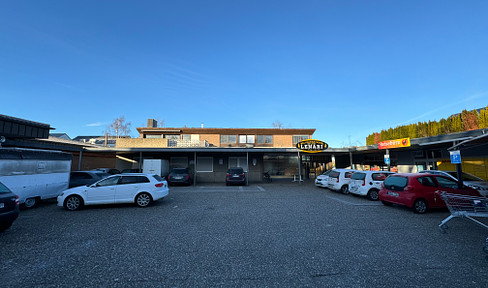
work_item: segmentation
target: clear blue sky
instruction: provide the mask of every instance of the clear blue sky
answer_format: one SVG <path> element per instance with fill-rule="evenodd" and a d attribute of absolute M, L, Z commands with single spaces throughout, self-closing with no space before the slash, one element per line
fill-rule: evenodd
<path fill-rule="evenodd" d="M 488 1 L 329 1 L 325 0 L 313 1 L 250 1 L 199 1 L 104 1 L 36 0 L 30 1 L 0 0 L 0 114 L 46 123 L 71 136 L 101 134 L 116 117 L 123 116 L 132 124 L 132 136 L 138 137 L 135 127 L 145 126 L 148 118 L 165 119 L 165 127 L 199 127 L 203 121 L 205 127 L 268 128 L 278 119 L 288 128 L 317 128 L 314 138 L 322 140 L 335 147 L 364 144 L 366 136 L 382 129 L 415 122 L 441 119 L 463 110 L 485 107 L 488 101 Z"/>

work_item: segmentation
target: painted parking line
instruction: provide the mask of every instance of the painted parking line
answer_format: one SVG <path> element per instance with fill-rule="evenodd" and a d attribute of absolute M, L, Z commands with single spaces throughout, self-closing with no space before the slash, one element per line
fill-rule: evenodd
<path fill-rule="evenodd" d="M 344 204 L 355 206 L 382 206 L 382 203 L 375 202 L 367 203 L 361 203 L 349 201 L 327 195 L 325 197 Z M 370 201 L 369 199 L 368 201 Z"/>

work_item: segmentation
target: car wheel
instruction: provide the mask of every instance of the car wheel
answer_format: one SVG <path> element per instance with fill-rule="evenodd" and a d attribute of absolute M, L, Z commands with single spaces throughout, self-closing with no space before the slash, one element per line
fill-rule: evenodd
<path fill-rule="evenodd" d="M 38 202 L 37 198 L 27 198 L 24 203 L 24 207 L 27 208 L 32 208 L 37 207 L 35 206 L 39 203 Z"/>
<path fill-rule="evenodd" d="M 381 201 L 383 205 L 388 206 L 392 206 L 392 203 L 390 202 L 385 201 Z"/>
<path fill-rule="evenodd" d="M 70 195 L 65 199 L 64 206 L 67 210 L 71 211 L 75 211 L 81 209 L 83 205 L 83 201 L 81 197 L 77 195 Z"/>
<path fill-rule="evenodd" d="M 342 193 L 347 195 L 348 193 L 349 195 L 349 190 L 347 185 L 343 185 L 341 188 L 341 191 Z"/>
<path fill-rule="evenodd" d="M 13 220 L 12 222 L 6 223 L 4 223 L 0 224 L 0 232 L 2 232 L 6 230 L 11 227 L 12 223 L 13 225 Z"/>
<path fill-rule="evenodd" d="M 371 189 L 368 193 L 367 195 L 368 199 L 373 200 L 371 201 L 375 201 L 379 200 L 379 191 L 375 189 Z"/>
<path fill-rule="evenodd" d="M 135 200 L 136 204 L 140 207 L 146 207 L 152 202 L 152 198 L 150 194 L 144 192 L 137 195 Z"/>
<path fill-rule="evenodd" d="M 427 210 L 427 205 L 426 201 L 422 199 L 419 199 L 415 201 L 413 207 L 412 207 L 414 212 L 420 214 L 422 214 L 426 212 Z"/>

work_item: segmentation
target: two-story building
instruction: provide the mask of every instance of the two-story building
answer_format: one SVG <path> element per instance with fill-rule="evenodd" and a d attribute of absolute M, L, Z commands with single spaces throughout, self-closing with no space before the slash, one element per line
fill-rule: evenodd
<path fill-rule="evenodd" d="M 148 119 L 148 127 L 141 127 L 136 129 L 140 134 L 138 138 L 118 139 L 116 145 L 120 161 L 118 167 L 122 166 L 124 159 L 131 159 L 124 164 L 126 168 L 140 168 L 144 159 L 164 159 L 169 161 L 170 167 L 188 167 L 195 176 L 198 182 L 223 182 L 228 168 L 233 167 L 242 167 L 248 174 L 249 181 L 261 181 L 263 172 L 268 171 L 274 176 L 292 177 L 299 174 L 299 157 L 295 146 L 298 141 L 312 138 L 315 129 L 249 128 L 195 128 L 183 127 L 179 128 L 157 127 L 156 120 Z"/>

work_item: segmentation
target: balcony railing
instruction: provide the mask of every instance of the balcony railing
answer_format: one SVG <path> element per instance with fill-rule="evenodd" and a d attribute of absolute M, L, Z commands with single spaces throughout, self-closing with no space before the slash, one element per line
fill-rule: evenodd
<path fill-rule="evenodd" d="M 171 148 L 192 148 L 209 147 L 209 144 L 207 140 L 190 140 L 172 139 L 168 139 L 168 147 Z"/>

